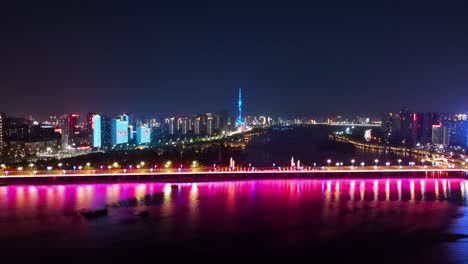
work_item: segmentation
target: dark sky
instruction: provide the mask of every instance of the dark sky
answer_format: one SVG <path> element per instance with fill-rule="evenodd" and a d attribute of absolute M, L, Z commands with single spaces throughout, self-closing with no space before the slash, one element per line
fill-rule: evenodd
<path fill-rule="evenodd" d="M 0 80 L 1 98 L 0 111 L 12 115 L 94 111 L 107 113 L 130 112 L 141 114 L 178 114 L 235 109 L 237 87 L 244 88 L 245 113 L 289 116 L 330 113 L 363 112 L 370 113 L 397 110 L 404 105 L 415 111 L 468 111 L 468 9 L 463 6 L 442 6 L 447 1 L 439 1 L 437 6 L 424 2 L 412 5 L 390 1 L 310 1 L 306 4 L 296 4 L 292 1 L 285 1 L 277 5 L 267 2 L 220 1 L 205 3 L 201 1 L 128 1 L 126 5 L 113 1 L 72 1 L 55 2 L 49 5 L 42 1 L 35 1 L 28 5 L 21 2 L 16 6 L 1 6 L 0 11 Z"/>

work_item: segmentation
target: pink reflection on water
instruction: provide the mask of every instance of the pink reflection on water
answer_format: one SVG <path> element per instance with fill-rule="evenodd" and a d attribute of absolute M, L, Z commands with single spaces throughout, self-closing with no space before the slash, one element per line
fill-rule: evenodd
<path fill-rule="evenodd" d="M 446 200 L 465 201 L 467 181 L 460 179 L 392 179 L 309 179 L 263 180 L 223 182 L 179 183 L 177 189 L 166 183 L 76 184 L 70 185 L 44 185 L 32 186 L 24 185 L 0 187 L 0 230 L 4 236 L 0 240 L 15 237 L 28 237 L 52 231 L 60 235 L 67 233 L 76 236 L 73 232 L 83 233 L 98 224 L 86 221 L 72 212 L 85 208 L 98 208 L 123 200 L 161 192 L 163 203 L 144 207 L 159 221 L 153 223 L 150 227 L 140 224 L 130 230 L 134 234 L 139 232 L 164 238 L 181 237 L 187 236 L 194 237 L 209 233 L 227 233 L 248 230 L 258 230 L 276 234 L 270 243 L 282 243 L 296 241 L 303 239 L 325 239 L 352 231 L 372 232 L 390 229 L 401 230 L 409 229 L 438 228 L 445 226 L 451 219 L 451 213 L 457 208 Z M 132 209 L 110 208 L 109 216 L 103 219 L 99 230 L 110 229 L 117 236 L 129 231 L 127 226 L 121 226 L 119 220 L 135 217 L 129 213 Z"/>

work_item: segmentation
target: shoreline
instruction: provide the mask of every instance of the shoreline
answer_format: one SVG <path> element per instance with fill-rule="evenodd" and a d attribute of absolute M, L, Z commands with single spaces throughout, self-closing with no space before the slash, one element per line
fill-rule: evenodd
<path fill-rule="evenodd" d="M 382 151 L 386 151 L 396 153 L 400 153 L 404 155 L 408 154 L 415 155 L 426 156 L 430 156 L 434 154 L 438 154 L 438 153 L 423 149 L 409 148 L 401 146 L 393 146 L 373 143 L 355 140 L 343 135 L 330 134 L 329 136 L 333 138 L 334 141 L 343 142 L 351 144 L 357 148 L 365 149 L 369 149 Z"/>

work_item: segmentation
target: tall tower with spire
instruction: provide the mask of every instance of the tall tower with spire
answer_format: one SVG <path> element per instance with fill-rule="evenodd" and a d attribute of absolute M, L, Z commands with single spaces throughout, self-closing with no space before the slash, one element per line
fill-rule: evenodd
<path fill-rule="evenodd" d="M 241 88 L 239 88 L 238 103 L 238 115 L 237 120 L 236 122 L 238 127 L 240 127 L 244 125 L 242 117 L 242 99 Z"/>

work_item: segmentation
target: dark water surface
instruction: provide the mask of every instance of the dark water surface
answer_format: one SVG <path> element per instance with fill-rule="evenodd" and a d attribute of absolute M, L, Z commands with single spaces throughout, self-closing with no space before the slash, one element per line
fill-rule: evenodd
<path fill-rule="evenodd" d="M 331 158 L 332 164 L 342 161 L 344 166 L 350 166 L 352 158 L 356 161 L 355 165 L 359 165 L 362 161 L 366 164 L 374 164 L 374 160 L 377 158 L 382 166 L 387 161 L 396 166 L 398 158 L 402 160 L 402 165 L 406 164 L 410 161 L 418 162 L 422 157 L 392 153 L 382 151 L 355 149 L 351 144 L 336 142 L 330 142 L 328 135 L 336 131 L 343 131 L 345 127 L 321 125 L 302 127 L 286 130 L 274 130 L 264 134 L 252 138 L 245 149 L 246 161 L 256 166 L 270 166 L 274 163 L 278 166 L 289 166 L 291 157 L 301 161 L 304 166 L 312 166 L 314 162 L 318 166 L 323 166 L 327 165 L 327 160 Z M 365 127 L 356 128 L 358 134 L 364 134 Z"/>
<path fill-rule="evenodd" d="M 220 261 L 233 260 L 225 256 L 240 257 L 282 258 L 289 260 L 307 258 L 321 264 L 321 257 L 329 261 L 341 260 L 356 263 L 463 263 L 468 261 L 468 240 L 464 237 L 468 232 L 468 211 L 466 207 L 466 194 L 468 181 L 460 179 L 393 179 L 314 179 L 258 180 L 227 182 L 184 183 L 175 188 L 165 183 L 140 183 L 15 186 L 0 186 L 0 246 L 3 258 L 14 256 L 17 261 L 31 256 L 63 262 L 74 260 L 95 262 L 149 256 L 155 259 L 165 256 L 176 258 L 192 255 L 192 261 L 201 257 L 206 261 Z M 106 204 L 109 208 L 107 216 L 87 220 L 77 212 L 84 208 L 103 208 Z M 147 211 L 147 215 L 139 216 L 141 211 Z"/>

